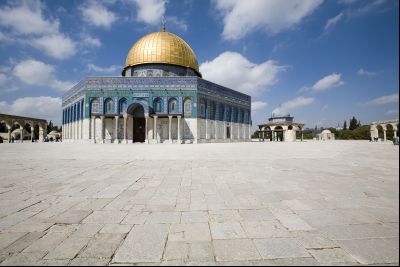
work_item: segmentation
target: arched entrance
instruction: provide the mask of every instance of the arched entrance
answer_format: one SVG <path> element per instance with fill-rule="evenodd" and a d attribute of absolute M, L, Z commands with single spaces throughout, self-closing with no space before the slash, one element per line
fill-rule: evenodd
<path fill-rule="evenodd" d="M 284 141 L 283 130 L 284 129 L 280 126 L 276 126 L 274 129 L 274 140 L 277 141 Z"/>
<path fill-rule="evenodd" d="M 132 136 L 132 142 L 144 142 L 145 140 L 145 117 L 144 110 L 143 106 L 137 103 L 135 103 L 130 106 L 129 107 L 127 111 L 128 114 L 131 115 L 133 121 Z"/>

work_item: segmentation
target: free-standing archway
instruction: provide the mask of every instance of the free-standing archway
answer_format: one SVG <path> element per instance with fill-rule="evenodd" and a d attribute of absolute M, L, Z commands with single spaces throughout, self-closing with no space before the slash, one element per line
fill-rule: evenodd
<path fill-rule="evenodd" d="M 144 109 L 142 105 L 137 103 L 133 103 L 135 104 L 130 105 L 127 111 L 127 113 L 131 116 L 133 120 L 132 127 L 132 142 L 145 142 L 146 136 L 146 123 Z"/>

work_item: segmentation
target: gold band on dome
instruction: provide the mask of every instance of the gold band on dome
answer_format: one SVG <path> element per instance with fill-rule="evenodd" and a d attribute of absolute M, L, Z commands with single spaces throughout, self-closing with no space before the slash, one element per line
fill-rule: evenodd
<path fill-rule="evenodd" d="M 130 50 L 126 59 L 125 68 L 138 65 L 155 63 L 158 64 L 171 64 L 190 68 L 199 73 L 198 63 L 195 54 L 188 44 L 178 36 L 168 32 L 154 32 L 143 37 L 134 44 Z"/>

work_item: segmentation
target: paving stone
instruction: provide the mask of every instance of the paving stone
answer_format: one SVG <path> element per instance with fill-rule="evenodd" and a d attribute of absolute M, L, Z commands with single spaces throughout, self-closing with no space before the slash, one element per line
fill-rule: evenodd
<path fill-rule="evenodd" d="M 32 233 L 28 233 L 11 244 L 5 248 L 0 250 L 0 254 L 12 254 L 19 253 L 29 246 L 34 242 L 46 234 L 43 232 L 30 232 Z"/>
<path fill-rule="evenodd" d="M 111 258 L 115 251 L 119 246 L 119 245 L 124 238 L 126 234 L 97 234 L 94 238 L 90 240 L 87 246 L 84 250 L 79 253 L 77 257 L 82 258 Z"/>
<path fill-rule="evenodd" d="M 214 223 L 213 223 L 214 222 L 210 223 L 211 234 L 213 239 L 227 239 L 242 238 L 246 238 L 246 234 L 242 228 L 242 226 L 237 222 Z"/>
<path fill-rule="evenodd" d="M 204 241 L 211 241 L 211 237 L 210 230 L 208 223 L 193 223 L 189 224 L 172 224 L 170 227 L 168 239 L 171 241 L 183 241 L 187 242 Z"/>
<path fill-rule="evenodd" d="M 246 235 L 250 238 L 260 238 L 281 237 L 291 237 L 291 236 L 290 232 L 283 227 L 279 222 L 275 221 L 242 221 L 241 224 L 242 225 Z"/>
<path fill-rule="evenodd" d="M 182 212 L 181 217 L 181 222 L 184 223 L 192 223 L 207 222 L 209 221 L 208 214 L 207 212 L 203 211 L 188 211 L 186 212 Z"/>
<path fill-rule="evenodd" d="M 320 266 L 320 262 L 319 264 L 314 258 L 310 257 L 308 258 L 287 258 L 279 259 L 269 260 L 251 261 L 252 265 L 257 266 Z"/>
<path fill-rule="evenodd" d="M 147 218 L 150 213 L 148 212 L 134 211 L 130 211 L 128 214 L 121 223 L 124 224 L 143 224 L 146 222 Z"/>
<path fill-rule="evenodd" d="M 132 225 L 113 224 L 106 224 L 100 231 L 100 233 L 110 233 L 125 234 L 129 232 L 131 230 L 132 226 Z"/>
<path fill-rule="evenodd" d="M 165 224 L 146 224 L 144 225 L 135 225 L 130 232 L 120 247 L 116 252 L 114 257 L 112 261 L 114 263 L 125 263 L 156 262 L 160 261 L 162 257 L 168 233 L 169 225 Z"/>
<path fill-rule="evenodd" d="M 24 233 L 21 232 L 17 233 L 0 233 L 0 250 L 1 250 L 7 247 L 13 243 L 20 238 L 27 234 L 28 233 Z"/>
<path fill-rule="evenodd" d="M 323 264 L 345 263 L 347 263 L 358 262 L 341 248 L 326 248 L 324 249 L 309 249 L 308 252 L 319 262 Z"/>
<path fill-rule="evenodd" d="M 20 232 L 24 233 L 29 232 L 42 232 L 46 230 L 52 226 L 53 224 L 54 223 L 49 223 L 29 222 L 23 222 L 18 224 L 17 224 L 10 228 L 5 231 L 8 232 Z"/>
<path fill-rule="evenodd" d="M 322 229 L 322 232 L 329 238 L 333 240 L 353 239 L 368 238 L 387 238 L 394 237 L 398 236 L 398 231 L 390 227 L 385 226 L 380 224 L 360 224 L 356 225 L 345 225 L 329 226 Z"/>
<path fill-rule="evenodd" d="M 152 224 L 167 223 L 179 223 L 180 221 L 181 213 L 179 212 L 153 212 L 149 214 L 147 218 L 146 223 Z"/>
<path fill-rule="evenodd" d="M 209 214 L 210 222 L 216 222 L 220 223 L 227 222 L 236 222 L 240 220 L 241 218 L 237 210 L 222 210 L 214 211 L 216 210 L 212 211 L 209 211 Z"/>
<path fill-rule="evenodd" d="M 93 212 L 90 210 L 69 210 L 59 215 L 55 220 L 56 223 L 75 224 L 80 222 L 85 218 L 91 214 Z"/>
<path fill-rule="evenodd" d="M 91 239 L 87 238 L 69 238 L 65 240 L 53 250 L 50 251 L 44 258 L 45 260 L 66 259 L 73 259 L 79 252 L 89 241 Z"/>
<path fill-rule="evenodd" d="M 343 240 L 338 240 L 337 243 L 347 252 L 354 258 L 359 262 L 363 264 L 374 264 L 399 263 L 399 238 L 378 238 L 376 239 L 365 239 Z"/>
<path fill-rule="evenodd" d="M 0 265 L 3 266 L 9 266 L 13 265 L 15 266 L 34 265 L 38 265 L 39 260 L 45 255 L 45 252 L 33 252 L 29 253 L 21 253 L 15 254 L 3 261 Z"/>
<path fill-rule="evenodd" d="M 267 239 L 254 239 L 254 242 L 263 259 L 270 259 L 287 258 L 310 257 L 310 255 L 305 248 L 300 245 L 295 239 L 291 238 L 271 238 Z"/>
<path fill-rule="evenodd" d="M 289 230 L 292 231 L 309 231 L 314 229 L 308 224 L 308 223 L 301 219 L 298 215 L 294 214 L 276 214 L 275 216 L 280 222 L 282 224 Z"/>
<path fill-rule="evenodd" d="M 298 241 L 302 244 L 303 247 L 308 248 L 313 248 L 317 249 L 322 248 L 331 248 L 338 247 L 338 245 L 333 241 L 323 236 L 322 233 L 314 231 L 308 232 L 310 231 L 300 231 L 296 232 L 292 232 L 291 234 L 296 237 Z"/>
<path fill-rule="evenodd" d="M 67 266 L 69 264 L 70 260 L 44 260 L 42 259 L 37 262 L 38 265 L 43 266 Z"/>
<path fill-rule="evenodd" d="M 110 260 L 111 259 L 105 258 L 76 258 L 69 262 L 70 267 L 71 266 L 106 266 L 109 264 Z"/>
<path fill-rule="evenodd" d="M 262 259 L 256 248 L 253 242 L 249 239 L 230 239 L 228 240 L 213 240 L 214 251 L 215 255 L 217 261 L 246 261 Z"/>
<path fill-rule="evenodd" d="M 273 220 L 274 218 L 274 217 L 270 211 L 266 209 L 260 209 L 256 210 L 239 210 L 239 214 L 241 218 L 241 219 L 249 221 L 256 221 Z"/>
<path fill-rule="evenodd" d="M 62 242 L 68 237 L 70 233 L 68 232 L 49 232 L 41 238 L 32 243 L 32 244 L 22 251 L 27 253 L 38 252 L 46 252 L 50 251 L 60 244 Z"/>
<path fill-rule="evenodd" d="M 120 223 L 124 218 L 127 214 L 127 212 L 121 211 L 94 211 L 94 212 L 83 220 L 83 223 L 111 223 L 109 224 L 116 223 Z"/>
<path fill-rule="evenodd" d="M 74 238 L 83 237 L 92 237 L 96 235 L 104 226 L 103 224 L 87 223 L 89 224 L 79 224 L 77 227 L 76 231 L 74 231 L 71 235 L 71 237 L 76 237 Z"/>

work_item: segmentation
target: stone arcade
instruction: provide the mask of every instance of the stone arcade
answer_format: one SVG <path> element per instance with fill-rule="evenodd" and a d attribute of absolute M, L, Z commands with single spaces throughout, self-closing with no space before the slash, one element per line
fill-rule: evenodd
<path fill-rule="evenodd" d="M 40 141 L 44 141 L 44 137 L 46 136 L 47 132 L 47 121 L 43 119 L 39 119 L 35 118 L 19 116 L 4 114 L 0 114 L 0 121 L 1 123 L 5 123 L 8 133 L 7 134 L 7 139 L 9 143 L 11 140 L 12 133 L 12 129 L 13 125 L 18 125 L 19 127 L 19 134 L 24 133 L 24 126 L 29 125 L 30 127 L 31 132 L 29 135 L 31 140 L 36 138 Z M 38 125 L 39 131 L 39 136 L 34 136 L 34 127 Z M 20 142 L 23 142 L 23 138 L 21 139 L 20 137 Z"/>
<path fill-rule="evenodd" d="M 196 57 L 189 45 L 179 37 L 164 30 L 146 35 L 134 44 L 128 54 L 121 77 L 88 77 L 81 81 L 64 95 L 62 100 L 63 116 L 63 140 L 69 142 L 122 143 L 140 142 L 151 143 L 185 143 L 250 141 L 251 119 L 251 98 L 247 95 L 205 80 L 201 78 Z"/>

